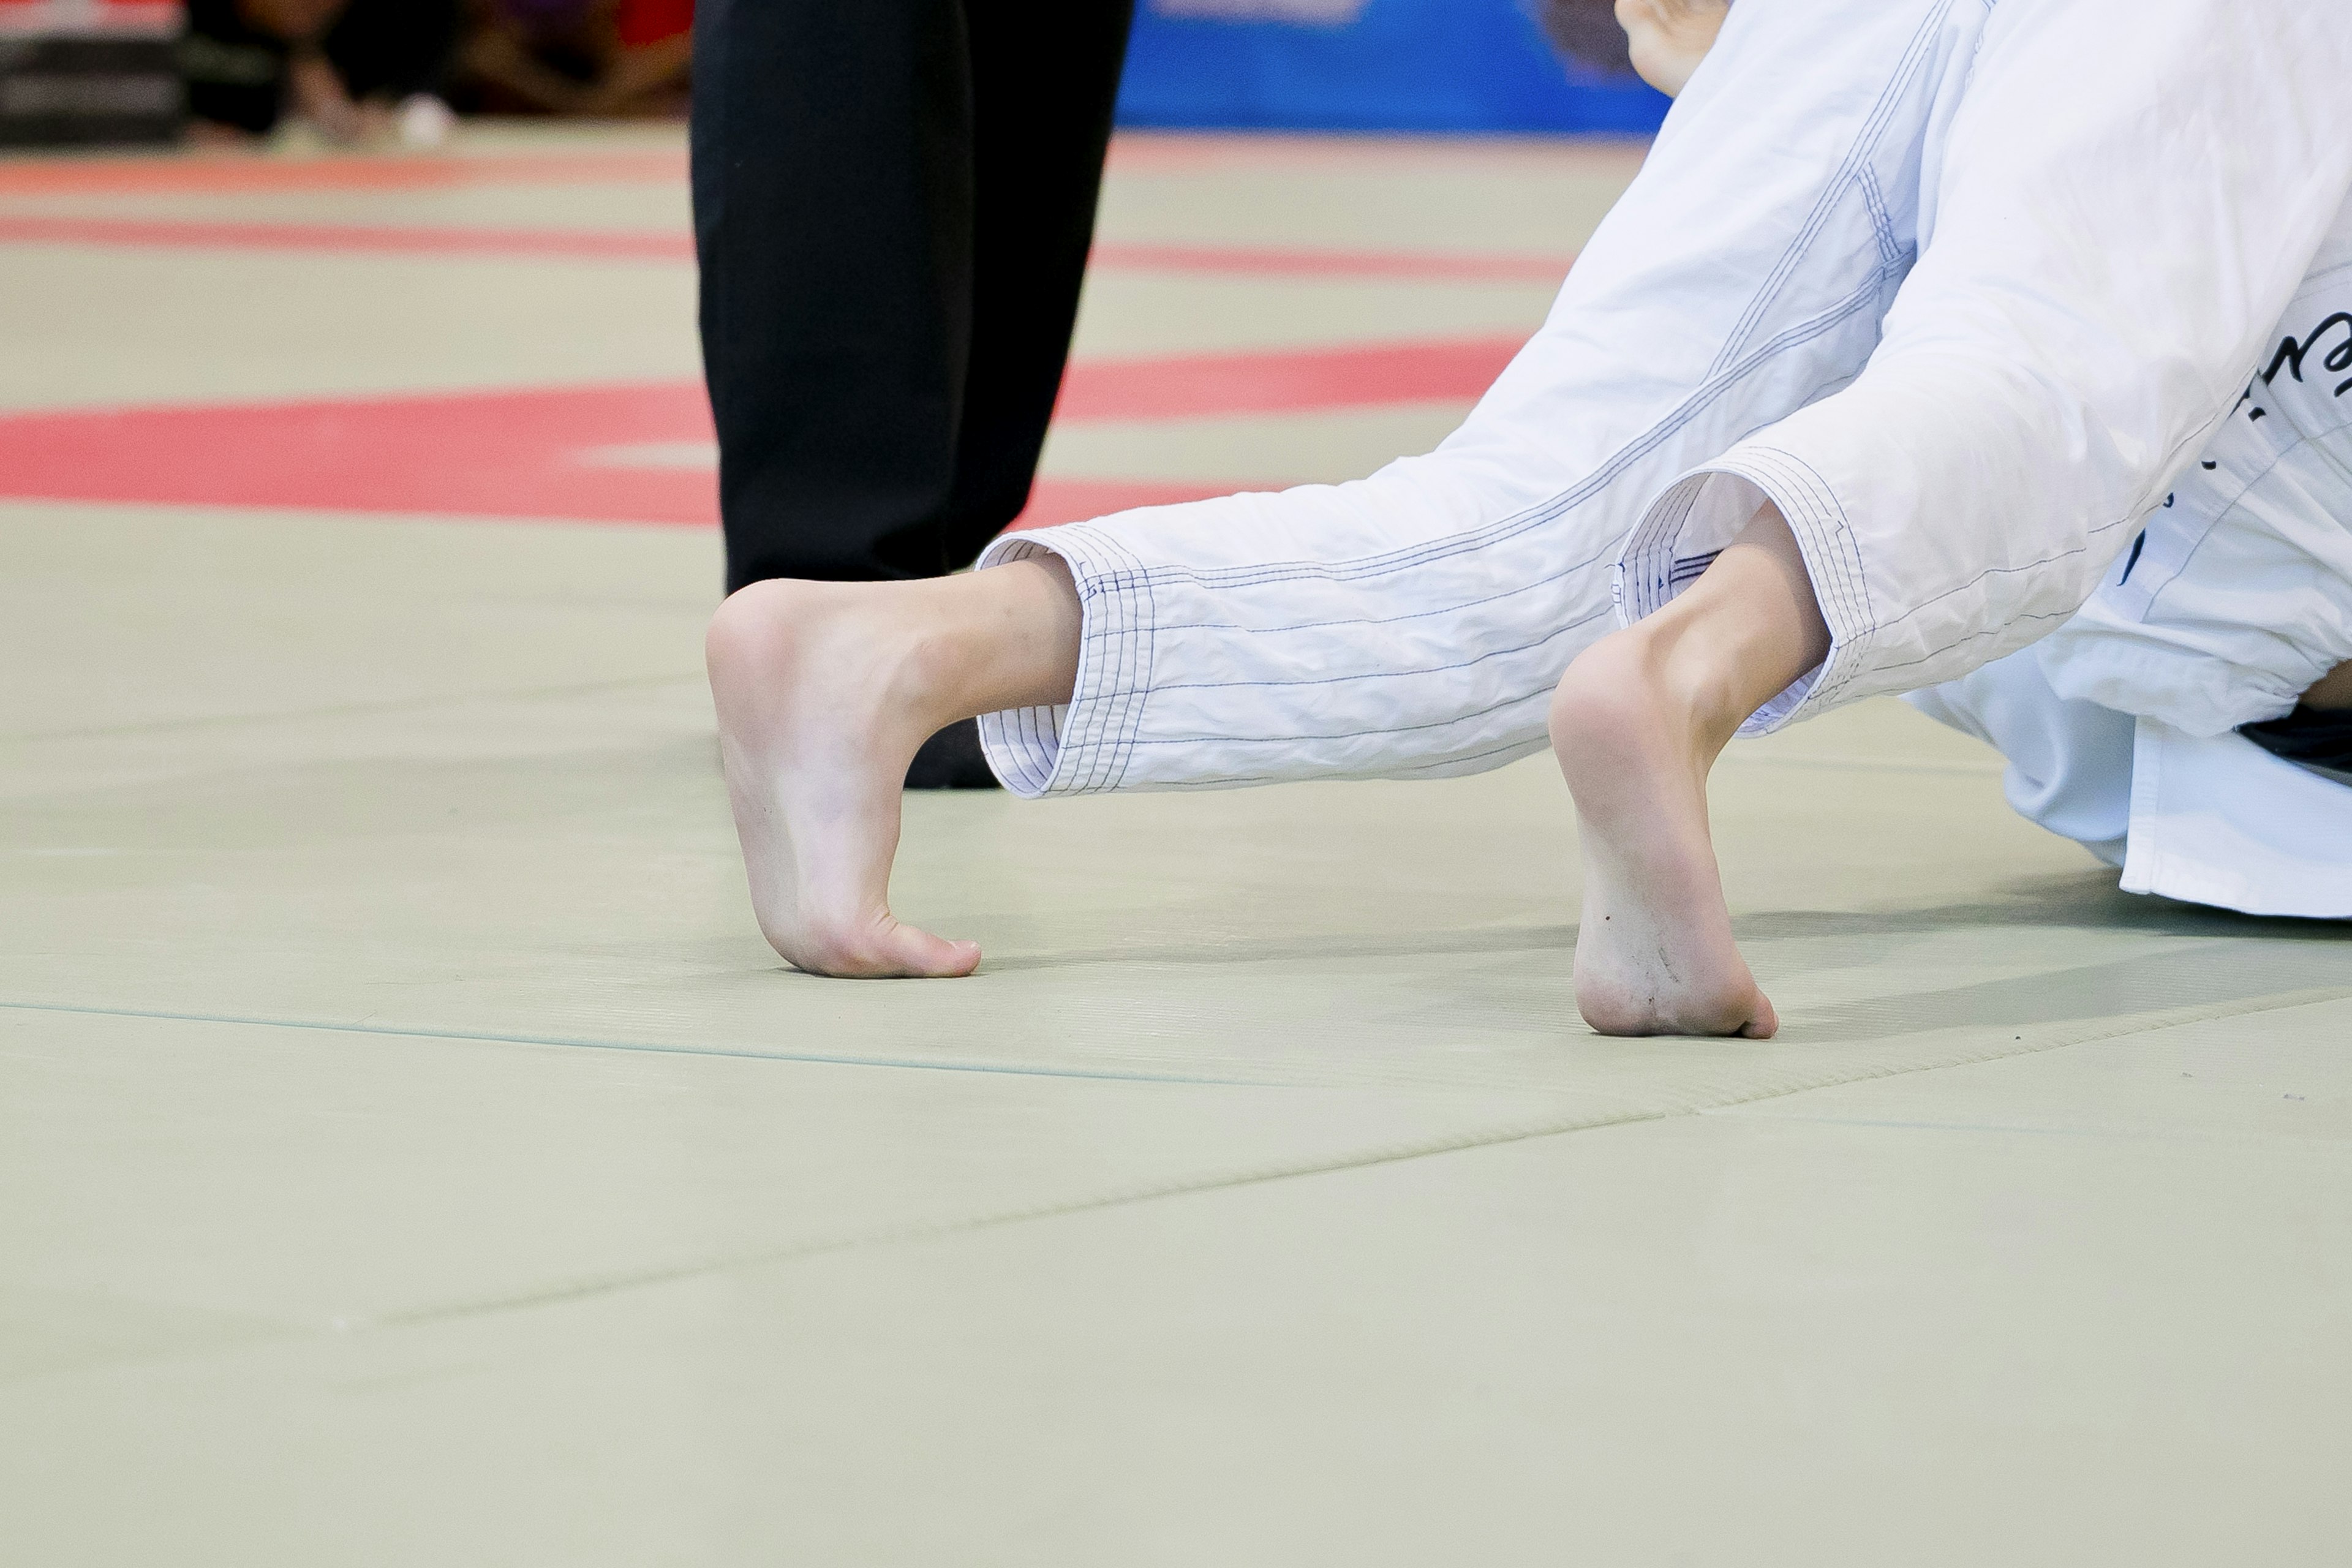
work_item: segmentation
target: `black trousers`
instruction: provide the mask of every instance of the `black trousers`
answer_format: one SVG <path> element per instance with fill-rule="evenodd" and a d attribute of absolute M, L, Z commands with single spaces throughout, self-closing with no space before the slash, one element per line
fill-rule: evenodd
<path fill-rule="evenodd" d="M 704 0 L 698 12 L 692 145 L 703 352 L 718 430 L 729 589 L 772 576 L 862 580 L 932 576 L 964 564 L 1024 506 L 1064 366 L 1086 259 L 1133 0 Z"/>

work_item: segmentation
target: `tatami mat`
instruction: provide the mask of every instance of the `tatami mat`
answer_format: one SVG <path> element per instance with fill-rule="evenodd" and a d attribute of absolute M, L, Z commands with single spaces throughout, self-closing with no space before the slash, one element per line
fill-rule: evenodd
<path fill-rule="evenodd" d="M 1073 1564 L 2312 1563 L 2333 1562 L 2352 1448 L 2352 955 L 2343 927 L 2245 920 L 2120 895 L 2110 872 L 2006 811 L 1996 757 L 1893 703 L 1870 703 L 1736 752 L 1717 777 L 1717 835 L 1739 933 L 1788 1025 L 1774 1042 L 1601 1040 L 1576 1020 L 1570 984 L 1578 889 L 1572 816 L 1548 757 L 1472 780 L 1024 804 L 995 794 L 910 796 L 899 907 L 990 955 L 966 982 L 830 983 L 781 966 L 749 920 L 698 663 L 719 556 L 708 528 L 13 495 L 0 506 L 0 1557 L 13 1563 Z M 49 335 L 0 374 L 14 409 L 582 384 L 693 373 L 685 262 L 16 246 L 0 237 L 0 312 Z M 1105 243 L 1304 247 L 1097 279 L 1082 356 L 1455 340 L 1531 327 L 1546 290 L 1523 280 L 1301 277 L 1299 253 L 1410 253 L 1420 200 L 1465 255 L 1570 253 L 1632 165 L 1628 150 L 1157 141 L 1121 147 Z M 176 221 L 674 225 L 677 172 L 657 160 L 622 184 L 467 167 L 383 208 L 303 164 L 285 187 L 80 192 L 0 176 L 0 216 L 36 201 Z M 1055 437 L 1055 473 L 1120 483 L 1336 477 L 1447 422 L 1456 401 L 1336 404 L 1074 424 Z M 474 160 L 648 157 L 675 143 L 582 141 L 475 146 Z M 125 289 L 168 283 L 112 322 L 22 292 Z M 309 342 L 257 342 L 274 291 Z"/>

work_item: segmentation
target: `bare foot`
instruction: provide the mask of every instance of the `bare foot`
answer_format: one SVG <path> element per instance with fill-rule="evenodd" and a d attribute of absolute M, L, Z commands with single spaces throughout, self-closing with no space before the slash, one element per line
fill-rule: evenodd
<path fill-rule="evenodd" d="M 768 581 L 740 590 L 720 607 L 709 630 L 707 655 L 730 793 L 760 926 L 777 952 L 809 973 L 850 977 L 968 975 L 982 957 L 977 943 L 949 942 L 896 920 L 887 904 L 888 879 L 900 832 L 902 784 L 918 746 L 947 723 L 985 713 L 1070 701 L 1083 629 L 1081 605 L 1068 571 L 1056 557 L 1044 556 L 940 579 L 884 584 Z"/>
<path fill-rule="evenodd" d="M 1575 659 L 1556 690 L 1549 721 L 1554 750 L 1575 801 L 1582 831 L 1586 893 L 1574 967 L 1580 1011 L 1601 1033 L 1774 1036 L 1779 1019 L 1735 946 L 1709 833 L 1705 784 L 1714 763 L 1747 718 L 1832 653 L 1831 637 L 1796 537 L 1777 508 L 1767 502 L 1684 594 L 1635 626 L 1607 637 Z"/>
<path fill-rule="evenodd" d="M 1768 1038 L 1778 1030 L 1777 1016 L 1736 947 L 1711 844 L 1706 804 L 1706 775 L 1729 734 L 1717 738 L 1677 691 L 1642 627 L 1609 637 L 1577 658 L 1555 693 L 1550 725 L 1554 749 L 1578 808 L 1584 869 L 1584 900 L 1573 966 L 1579 1010 L 1593 1029 L 1607 1035 L 1710 1035 Z"/>
<path fill-rule="evenodd" d="M 723 605 L 709 627 L 706 650 L 730 794 L 761 929 L 780 955 L 812 973 L 849 977 L 954 976 L 971 973 L 981 959 L 977 943 L 948 941 L 896 920 L 887 904 L 887 884 L 899 837 L 902 780 L 919 743 L 956 714 L 940 717 L 923 598 L 904 586 L 770 581 L 742 588 Z"/>

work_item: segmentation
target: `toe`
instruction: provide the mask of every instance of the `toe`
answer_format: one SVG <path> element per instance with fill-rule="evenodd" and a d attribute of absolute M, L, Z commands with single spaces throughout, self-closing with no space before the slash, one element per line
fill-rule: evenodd
<path fill-rule="evenodd" d="M 1753 1008 L 1750 1017 L 1738 1032 L 1741 1037 L 1761 1040 L 1772 1038 L 1777 1035 L 1780 1026 L 1776 1010 L 1768 997 L 1759 991 L 1755 995 Z"/>
<path fill-rule="evenodd" d="M 976 970 L 982 955 L 978 942 L 948 941 L 923 930 L 894 920 L 881 935 L 880 954 L 888 961 L 886 972 L 910 977 L 949 978 L 965 976 Z"/>
<path fill-rule="evenodd" d="M 978 967 L 982 955 L 978 942 L 948 941 L 917 928 L 891 921 L 880 926 L 824 941 L 796 931 L 787 940 L 771 936 L 772 946 L 796 967 L 814 975 L 847 979 L 949 978 L 967 975 Z"/>

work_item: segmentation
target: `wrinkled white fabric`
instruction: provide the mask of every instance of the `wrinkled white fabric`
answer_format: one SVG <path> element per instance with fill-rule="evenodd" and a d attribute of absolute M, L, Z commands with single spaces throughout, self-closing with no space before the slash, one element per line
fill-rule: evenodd
<path fill-rule="evenodd" d="M 1911 697 L 1923 712 L 1995 744 L 2010 760 L 2006 795 L 2018 813 L 2121 867 L 2124 889 L 2263 914 L 2352 919 L 2352 787 L 2277 758 L 2233 732 L 2238 726 L 2286 715 L 2318 678 L 2352 658 L 2352 205 L 2347 205 L 2225 421 L 2076 616 L 2032 648 Z"/>
<path fill-rule="evenodd" d="M 2230 411 L 2352 184 L 2352 26 L 2322 0 L 1740 0 L 1633 184 L 1580 258 L 1542 329 L 1453 438 L 1361 481 L 1138 511 L 1000 540 L 982 566 L 1050 550 L 1070 563 L 1087 619 L 1071 704 L 987 716 L 982 736 L 1002 779 L 1022 795 L 1477 772 L 1542 748 L 1547 697 L 1570 658 L 1617 620 L 1650 612 L 1693 579 L 1767 496 L 1795 528 L 1833 637 L 1828 662 L 1758 716 L 1761 730 L 1831 703 L 1951 679 L 2042 635 L 2074 614 Z"/>
<path fill-rule="evenodd" d="M 2095 703 L 2060 697 L 2030 650 L 1998 660 L 1956 680 L 1908 695 L 1910 704 L 1937 721 L 1989 743 L 2007 760 L 2002 784 L 2007 801 L 2018 814 L 2055 833 L 2074 839 L 2112 866 L 2120 868 L 2126 858 L 2136 721 L 2131 716 Z"/>
<path fill-rule="evenodd" d="M 2352 656 L 2352 205 L 2347 205 L 2316 265 L 2270 338 L 2230 417 L 2156 510 L 2081 612 L 2036 648 L 2056 690 L 2205 738 L 2287 713 L 2311 684 Z"/>
<path fill-rule="evenodd" d="M 2049 661 L 2034 647 L 1906 699 L 1932 718 L 1991 743 L 2008 759 L 2003 789 L 2011 806 L 2029 820 L 2081 843 L 2120 871 L 2123 889 L 2264 915 L 2352 919 L 2352 787 L 2275 756 L 2231 731 L 2200 736 L 2155 717 L 2137 716 L 2059 692 L 2049 677 Z"/>
<path fill-rule="evenodd" d="M 2352 919 L 2352 815 L 2347 807 L 2347 786 L 2273 755 L 2234 731 L 2199 737 L 2144 717 L 2136 721 L 2128 851 L 2120 879 L 2123 889 L 2264 915 Z"/>

